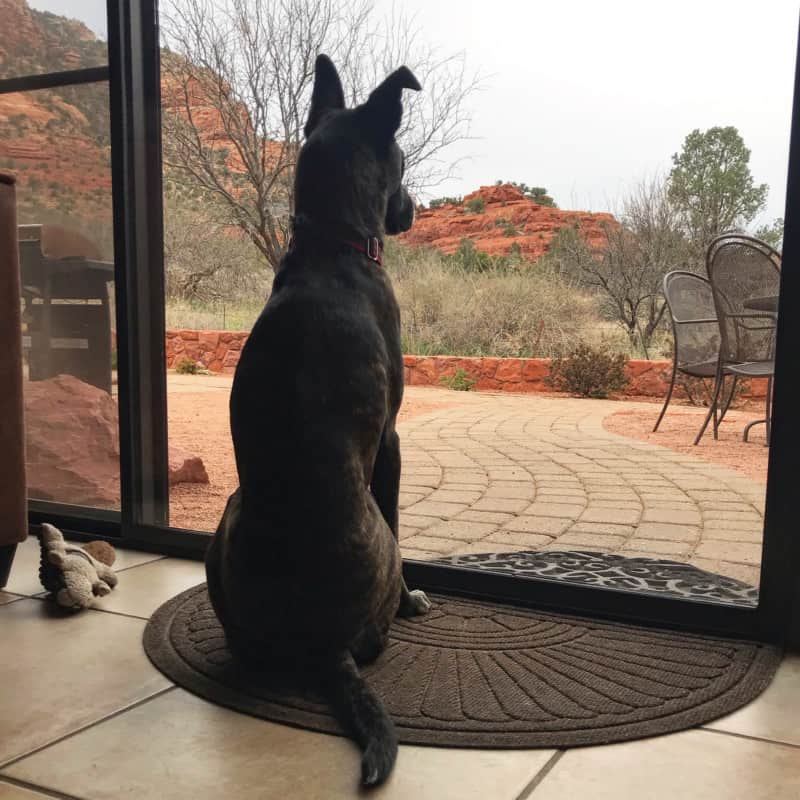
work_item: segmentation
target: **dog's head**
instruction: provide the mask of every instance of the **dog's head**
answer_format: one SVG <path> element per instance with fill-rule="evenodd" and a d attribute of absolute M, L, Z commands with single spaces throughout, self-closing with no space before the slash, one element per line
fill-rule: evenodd
<path fill-rule="evenodd" d="M 402 89 L 420 90 L 421 86 L 408 68 L 401 67 L 386 78 L 370 95 L 366 102 L 354 109 L 346 109 L 342 84 L 335 66 L 326 55 L 318 55 L 316 62 L 310 113 L 304 129 L 306 141 L 299 155 L 296 174 L 296 211 L 326 224 L 343 224 L 355 228 L 361 235 L 396 234 L 411 228 L 414 217 L 414 204 L 402 182 L 404 174 L 404 156 L 395 139 L 402 117 Z"/>

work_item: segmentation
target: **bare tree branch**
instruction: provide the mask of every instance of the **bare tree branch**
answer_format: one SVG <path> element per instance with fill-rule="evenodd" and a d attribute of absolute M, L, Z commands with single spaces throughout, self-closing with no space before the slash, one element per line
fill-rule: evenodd
<path fill-rule="evenodd" d="M 388 20 L 378 20 L 370 0 L 166 0 L 162 7 L 163 60 L 163 159 L 170 179 L 206 194 L 227 208 L 230 221 L 244 231 L 273 269 L 277 267 L 287 242 L 289 213 L 293 207 L 293 173 L 310 101 L 315 57 L 320 52 L 327 52 L 339 66 L 351 102 L 363 102 L 369 90 L 401 63 L 414 70 L 425 91 L 407 99 L 404 122 L 398 138 L 406 153 L 407 181 L 412 190 L 420 191 L 452 176 L 455 162 L 446 158 L 446 149 L 469 137 L 470 114 L 467 102 L 480 86 L 479 76 L 468 73 L 463 53 L 440 57 L 432 47 L 422 43 L 415 23 L 395 8 Z"/>

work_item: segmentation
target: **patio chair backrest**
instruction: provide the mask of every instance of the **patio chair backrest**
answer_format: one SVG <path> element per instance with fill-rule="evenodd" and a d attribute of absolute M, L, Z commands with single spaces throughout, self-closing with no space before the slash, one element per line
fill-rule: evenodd
<path fill-rule="evenodd" d="M 715 238 L 709 246 L 706 259 L 707 272 L 712 288 L 721 337 L 720 355 L 722 363 L 767 362 L 774 358 L 775 313 L 750 309 L 746 305 L 749 301 L 778 295 L 780 282 L 780 255 L 766 243 L 745 235 L 728 234 Z"/>
<path fill-rule="evenodd" d="M 710 281 L 700 275 L 686 271 L 680 270 L 668 273 L 663 279 L 663 290 L 672 324 L 676 365 L 679 370 L 691 374 L 694 367 L 716 362 L 720 344 L 720 335 Z"/>

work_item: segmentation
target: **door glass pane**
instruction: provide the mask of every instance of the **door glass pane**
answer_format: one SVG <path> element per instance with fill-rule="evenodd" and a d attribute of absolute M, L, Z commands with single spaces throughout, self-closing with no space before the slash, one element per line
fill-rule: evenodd
<path fill-rule="evenodd" d="M 116 392 L 116 359 L 113 292 L 114 278 L 108 84 L 100 83 L 0 96 L 0 167 L 17 176 L 20 266 L 22 279 L 22 304 L 29 497 L 63 503 L 119 509 L 119 437 Z M 12 129 L 2 122 L 10 107 L 23 119 Z"/>
<path fill-rule="evenodd" d="M 67 0 L 4 0 L 0 5 L 0 79 L 102 66 L 108 62 L 106 35 L 106 0 L 82 0 L 78 3 Z M 25 109 L 20 109 L 16 114 L 23 115 Z"/>

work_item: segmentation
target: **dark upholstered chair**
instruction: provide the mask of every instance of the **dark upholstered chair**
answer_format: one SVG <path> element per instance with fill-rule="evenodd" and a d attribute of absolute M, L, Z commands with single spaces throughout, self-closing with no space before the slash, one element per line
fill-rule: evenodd
<path fill-rule="evenodd" d="M 17 544 L 27 537 L 27 507 L 24 444 L 22 373 L 21 308 L 14 178 L 0 172 L 0 455 L 0 561 L 0 588 L 6 585 Z"/>

